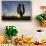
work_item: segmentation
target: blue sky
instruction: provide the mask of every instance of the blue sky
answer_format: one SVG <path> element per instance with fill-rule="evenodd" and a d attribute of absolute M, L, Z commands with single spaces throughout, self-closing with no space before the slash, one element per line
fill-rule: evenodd
<path fill-rule="evenodd" d="M 25 8 L 25 13 L 28 13 L 29 15 L 29 11 L 30 12 L 32 7 L 31 6 L 31 2 L 29 1 L 3 1 L 2 4 L 2 9 L 3 13 L 8 14 L 6 13 L 17 12 L 17 7 L 19 3 L 23 3 Z"/>

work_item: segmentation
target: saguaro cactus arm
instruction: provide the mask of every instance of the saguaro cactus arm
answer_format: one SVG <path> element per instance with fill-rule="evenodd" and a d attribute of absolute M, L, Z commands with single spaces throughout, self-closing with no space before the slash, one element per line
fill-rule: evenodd
<path fill-rule="evenodd" d="M 20 13 L 21 4 L 18 4 L 17 11 L 19 15 Z"/>
<path fill-rule="evenodd" d="M 23 15 L 25 12 L 25 8 L 23 3 L 22 7 L 23 5 Z"/>

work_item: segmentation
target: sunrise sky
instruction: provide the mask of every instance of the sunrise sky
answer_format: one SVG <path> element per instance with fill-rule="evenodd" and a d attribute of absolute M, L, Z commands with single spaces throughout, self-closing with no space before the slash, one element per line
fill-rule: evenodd
<path fill-rule="evenodd" d="M 32 6 L 31 8 L 31 2 L 29 1 L 2 1 L 2 10 L 4 14 L 5 12 L 6 16 L 10 16 L 14 15 L 14 16 L 18 15 L 17 11 L 17 7 L 20 2 L 22 4 L 23 3 L 25 8 L 25 12 L 24 16 L 30 16 L 31 14 L 30 15 L 31 11 Z"/>

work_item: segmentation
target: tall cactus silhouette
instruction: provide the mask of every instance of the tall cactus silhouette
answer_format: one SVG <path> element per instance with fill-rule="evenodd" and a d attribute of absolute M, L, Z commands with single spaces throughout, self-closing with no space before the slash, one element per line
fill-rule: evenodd
<path fill-rule="evenodd" d="M 22 18 L 24 13 L 25 13 L 25 9 L 24 4 L 20 4 L 19 2 L 17 9 L 17 13 L 20 14 L 21 19 Z"/>

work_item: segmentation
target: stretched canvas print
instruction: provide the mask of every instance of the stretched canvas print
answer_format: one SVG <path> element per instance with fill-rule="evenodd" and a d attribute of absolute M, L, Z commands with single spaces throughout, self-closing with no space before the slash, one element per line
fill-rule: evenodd
<path fill-rule="evenodd" d="M 32 9 L 31 5 L 31 1 L 2 1 L 2 20 L 30 20 L 31 18 L 31 7 Z"/>

